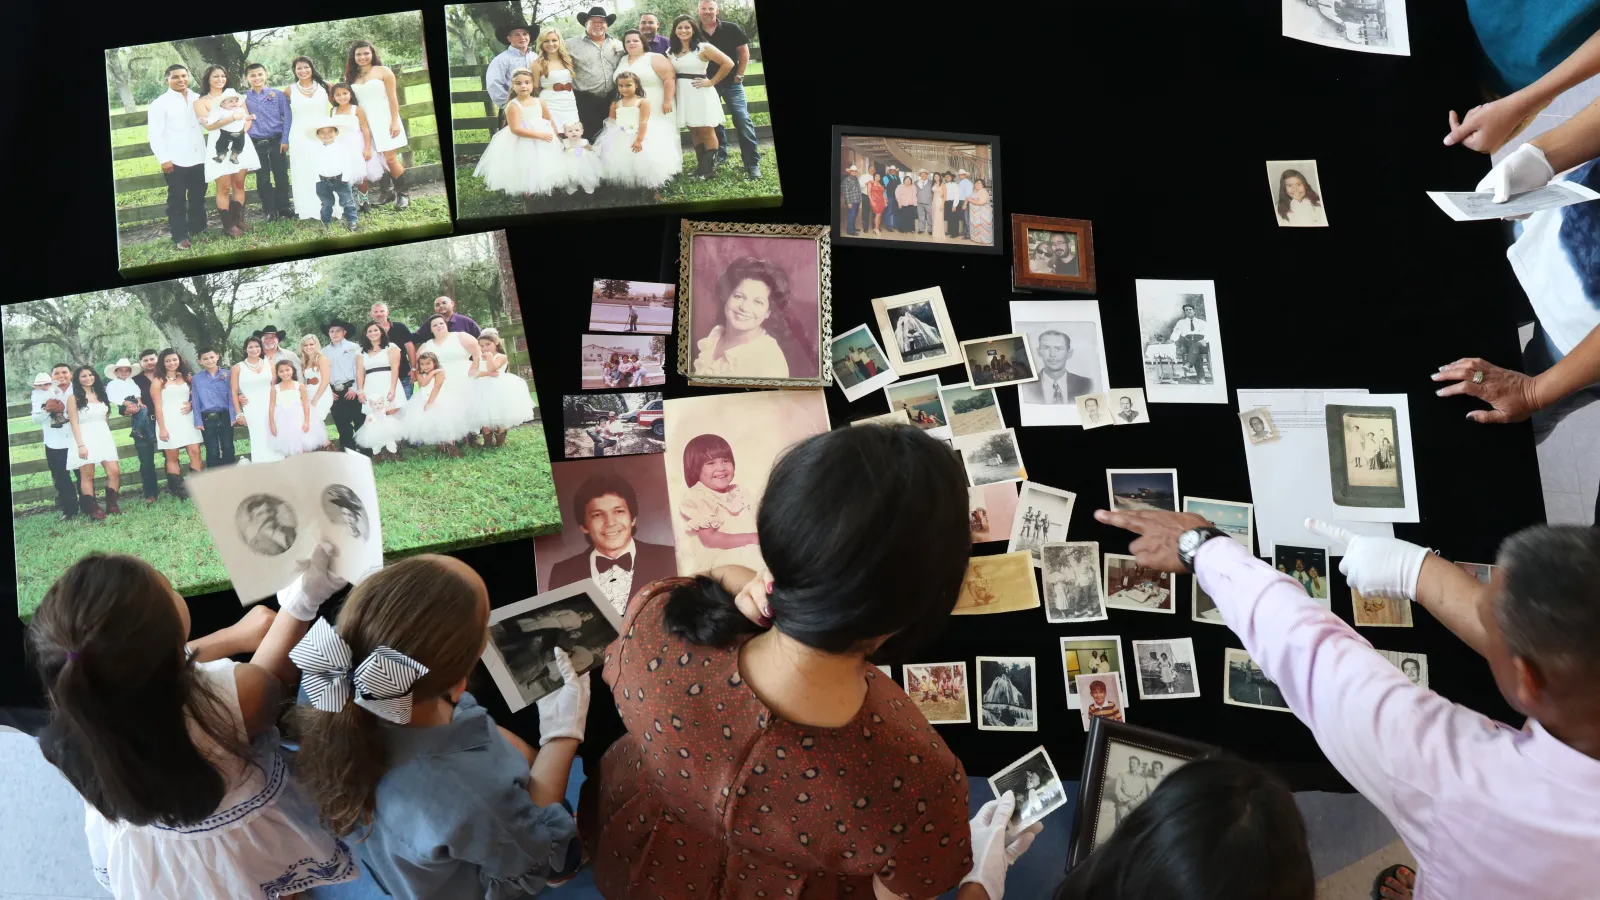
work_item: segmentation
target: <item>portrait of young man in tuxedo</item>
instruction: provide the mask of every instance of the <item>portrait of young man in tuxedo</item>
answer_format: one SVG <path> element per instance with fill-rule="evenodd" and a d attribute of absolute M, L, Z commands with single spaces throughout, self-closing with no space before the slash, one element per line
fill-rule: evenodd
<path fill-rule="evenodd" d="M 571 501 L 570 513 L 588 542 L 588 549 L 555 563 L 550 574 L 548 590 L 593 577 L 618 612 L 625 610 L 628 599 L 648 583 L 676 575 L 676 558 L 672 547 L 635 540 L 639 503 L 633 486 L 625 479 L 609 475 L 595 475 L 581 484 Z"/>

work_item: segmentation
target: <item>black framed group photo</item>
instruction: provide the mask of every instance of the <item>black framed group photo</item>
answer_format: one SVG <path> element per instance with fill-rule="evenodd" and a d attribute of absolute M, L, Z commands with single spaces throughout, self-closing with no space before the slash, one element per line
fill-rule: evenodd
<path fill-rule="evenodd" d="M 864 246 L 893 246 L 992 254 L 1002 253 L 1003 238 L 995 230 L 1003 226 L 1000 179 L 1000 142 L 997 136 L 845 126 L 834 126 L 832 140 L 835 187 L 831 201 L 830 232 L 835 243 Z"/>

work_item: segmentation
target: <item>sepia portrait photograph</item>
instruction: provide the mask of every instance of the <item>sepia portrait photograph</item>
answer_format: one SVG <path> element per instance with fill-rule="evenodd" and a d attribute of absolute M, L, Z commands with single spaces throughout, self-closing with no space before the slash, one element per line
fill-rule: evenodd
<path fill-rule="evenodd" d="M 1107 469 L 1108 494 L 1111 508 L 1117 510 L 1138 511 L 1145 510 L 1176 511 L 1178 494 L 1177 473 L 1175 469 Z"/>
<path fill-rule="evenodd" d="M 912 703 L 931 725 L 971 723 L 966 662 L 920 664 L 908 663 L 902 666 L 905 693 Z"/>
<path fill-rule="evenodd" d="M 1076 499 L 1075 493 L 1024 480 L 1019 489 L 1019 496 L 1008 551 L 1028 551 L 1036 567 L 1040 567 L 1041 549 L 1046 542 L 1061 542 L 1066 540 L 1071 515 Z"/>
<path fill-rule="evenodd" d="M 676 516 L 669 503 L 662 458 L 653 454 L 556 463 L 551 468 L 562 516 L 562 531 L 533 539 L 536 586 L 541 593 L 592 577 L 620 616 L 632 595 L 648 584 L 677 574 L 674 531 Z"/>
<path fill-rule="evenodd" d="M 1129 389 L 1113 389 L 1107 392 L 1107 398 L 1111 415 L 1112 424 L 1117 426 L 1149 423 L 1150 419 L 1143 390 L 1138 388 Z"/>
<path fill-rule="evenodd" d="M 1294 161 L 1266 161 L 1266 171 L 1277 221 L 1279 227 L 1325 227 L 1329 224 L 1320 189 L 1321 185 L 1315 160 Z"/>
<path fill-rule="evenodd" d="M 1269 410 L 1263 407 L 1258 407 L 1237 414 L 1244 428 L 1246 438 L 1252 446 L 1279 439 L 1279 433 Z"/>
<path fill-rule="evenodd" d="M 1040 604 L 1032 561 L 1026 552 L 971 557 L 952 615 L 970 615 L 1004 613 L 1037 608 Z"/>
<path fill-rule="evenodd" d="M 1212 281 L 1171 281 L 1139 279 L 1135 281 L 1146 396 L 1150 403 L 1228 403 L 1228 396 L 1214 285 Z"/>
<path fill-rule="evenodd" d="M 1076 682 L 1077 696 L 1088 702 L 1081 702 L 1079 706 L 1082 724 L 1085 732 L 1089 731 L 1092 720 L 1101 719 L 1118 722 L 1126 722 L 1121 679 L 1114 675 L 1081 674 Z"/>
<path fill-rule="evenodd" d="M 1411 683 L 1425 689 L 1429 688 L 1428 661 L 1426 654 L 1409 652 L 1382 650 L 1380 648 L 1377 652 L 1402 671 Z"/>
<path fill-rule="evenodd" d="M 666 337 L 662 335 L 604 334 L 585 334 L 580 337 L 582 374 L 581 385 L 584 390 L 613 390 L 663 385 L 665 381 Z"/>
<path fill-rule="evenodd" d="M 1104 588 L 1107 607 L 1136 611 L 1175 614 L 1175 603 L 1172 590 L 1172 574 L 1138 564 L 1133 556 L 1108 553 L 1104 554 Z"/>
<path fill-rule="evenodd" d="M 939 391 L 945 407 L 950 415 L 950 427 L 953 436 L 963 436 L 1004 429 L 1005 425 L 993 388 L 974 388 L 969 384 L 941 385 Z"/>
<path fill-rule="evenodd" d="M 1079 395 L 1075 401 L 1078 411 L 1079 421 L 1082 428 L 1088 430 L 1113 424 L 1110 401 L 1106 393 Z"/>
<path fill-rule="evenodd" d="M 946 440 L 953 438 L 949 423 L 949 414 L 941 397 L 939 377 L 935 374 L 889 385 L 883 389 L 890 408 L 904 410 L 911 424 L 934 437 Z"/>
<path fill-rule="evenodd" d="M 969 384 L 975 387 L 1002 387 L 1034 381 L 1037 376 L 1026 335 L 1016 333 L 961 342 L 960 346 Z"/>
<path fill-rule="evenodd" d="M 1414 627 L 1413 614 L 1410 600 L 1402 598 L 1367 596 L 1351 587 L 1353 624 L 1359 627 Z"/>
<path fill-rule="evenodd" d="M 1009 305 L 1012 328 L 1023 336 L 1031 353 L 1037 379 L 1021 385 L 1018 390 L 1021 424 L 1027 426 L 1080 425 L 1076 400 L 1079 396 L 1104 392 L 1108 386 L 1106 354 L 1101 329 L 1099 305 L 1094 301 L 1012 301 Z"/>
<path fill-rule="evenodd" d="M 1392 407 L 1363 407 L 1329 404 L 1327 409 L 1330 476 L 1335 503 L 1344 506 L 1401 508 L 1407 505 L 1402 475 L 1402 452 L 1409 452 L 1409 446 L 1402 449 L 1398 431 L 1396 410 Z"/>
<path fill-rule="evenodd" d="M 990 778 L 989 785 L 997 798 L 1009 791 L 1013 793 L 1016 803 L 1009 829 L 1014 833 L 1044 818 L 1051 813 L 1071 804 L 1065 788 L 1045 748 L 1040 746 Z"/>
<path fill-rule="evenodd" d="M 1114 678 L 1118 680 L 1124 706 L 1128 702 L 1121 647 L 1121 637 L 1114 635 L 1101 636 L 1065 637 L 1060 638 L 1068 707 L 1077 710 L 1081 705 L 1081 696 L 1078 690 L 1077 679 L 1080 675 L 1088 675 Z"/>
<path fill-rule="evenodd" d="M 1014 483 L 1003 482 L 976 487 L 969 487 L 969 514 L 973 544 L 1009 540 L 1018 500 L 1017 488 Z"/>
<path fill-rule="evenodd" d="M 938 286 L 897 295 L 872 299 L 872 305 L 880 332 L 884 336 L 894 369 L 901 375 L 915 374 L 961 363 L 958 347 L 942 292 Z"/>
<path fill-rule="evenodd" d="M 1013 429 L 1007 428 L 996 431 L 953 437 L 951 446 L 960 453 L 971 486 L 979 486 L 1003 482 L 1021 482 L 1027 475 Z"/>
<path fill-rule="evenodd" d="M 662 394 L 658 392 L 629 392 L 625 393 L 595 393 L 563 396 L 562 401 L 563 433 L 564 441 L 563 458 L 572 459 L 639 454 L 653 454 L 665 452 L 665 429 Z"/>
<path fill-rule="evenodd" d="M 898 377 L 886 358 L 876 339 L 866 325 L 861 324 L 833 338 L 829 349 L 832 371 L 832 379 L 844 393 L 848 401 L 853 402 L 895 381 Z"/>
<path fill-rule="evenodd" d="M 1253 504 L 1188 496 L 1183 500 L 1183 511 L 1200 515 L 1235 539 L 1250 553 L 1254 555 Z"/>
<path fill-rule="evenodd" d="M 1035 662 L 1034 657 L 994 657 L 978 656 L 975 661 L 976 684 L 980 692 L 978 728 L 982 730 L 1001 731 L 1038 731 Z"/>
<path fill-rule="evenodd" d="M 1219 748 L 1136 725 L 1101 719 L 1092 722 L 1084 758 L 1079 796 L 1067 864 L 1076 867 L 1110 837 L 1119 824 L 1150 796 L 1164 779 L 1189 761 L 1220 754 Z"/>
<path fill-rule="evenodd" d="M 681 223 L 677 369 L 696 386 L 823 387 L 831 380 L 823 365 L 823 350 L 831 340 L 831 262 L 827 231 L 820 226 L 699 222 L 685 220 Z"/>
<path fill-rule="evenodd" d="M 1260 667 L 1244 650 L 1236 648 L 1225 648 L 1223 702 L 1228 705 L 1285 712 L 1292 712 L 1277 685 L 1265 676 Z"/>
<path fill-rule="evenodd" d="M 585 580 L 490 611 L 489 638 L 482 660 L 512 713 L 524 708 L 564 685 L 553 650 L 558 647 L 565 651 L 575 672 L 582 675 L 603 665 L 606 649 L 618 636 L 622 620 L 620 614 L 606 601 L 593 581 Z"/>
<path fill-rule="evenodd" d="M 1098 542 L 1051 542 L 1044 545 L 1041 551 L 1041 575 L 1047 621 L 1057 624 L 1104 620 L 1108 618 L 1101 577 Z"/>
<path fill-rule="evenodd" d="M 1193 698 L 1200 696 L 1192 638 L 1143 641 L 1135 640 L 1131 642 L 1131 651 L 1138 673 L 1138 694 L 1140 700 L 1153 699 Z"/>
<path fill-rule="evenodd" d="M 610 279 L 594 279 L 592 288 L 589 330 L 595 332 L 670 334 L 677 302 L 677 286 L 672 284 Z"/>
<path fill-rule="evenodd" d="M 831 201 L 833 239 L 842 244 L 912 248 L 975 253 L 1000 253 L 1003 241 L 996 231 L 996 222 L 1003 222 L 999 183 L 999 138 L 989 135 L 833 126 L 833 162 L 837 186 Z"/>
<path fill-rule="evenodd" d="M 1013 214 L 1011 218 L 1013 287 L 1017 291 L 1043 290 L 1076 292 L 1094 294 L 1097 288 L 1094 262 L 1092 224 L 1089 220 L 1044 217 Z"/>
<path fill-rule="evenodd" d="M 1324 46 L 1370 53 L 1410 56 L 1410 49 L 1405 0 L 1353 0 L 1349 2 L 1333 2 L 1326 0 L 1310 3 L 1305 0 L 1282 0 L 1282 36 Z"/>
<path fill-rule="evenodd" d="M 1271 559 L 1276 569 L 1299 583 L 1306 591 L 1308 595 L 1325 607 L 1331 609 L 1330 588 L 1328 579 L 1329 565 L 1327 549 L 1283 544 L 1273 542 L 1270 548 Z"/>

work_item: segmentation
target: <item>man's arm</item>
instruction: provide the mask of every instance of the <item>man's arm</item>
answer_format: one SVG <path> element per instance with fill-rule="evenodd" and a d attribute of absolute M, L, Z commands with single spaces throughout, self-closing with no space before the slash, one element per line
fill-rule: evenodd
<path fill-rule="evenodd" d="M 745 74 L 750 58 L 748 43 L 737 45 L 736 52 L 736 64 L 735 75 L 741 77 Z"/>
<path fill-rule="evenodd" d="M 1417 599 L 1438 621 L 1481 656 L 1487 657 L 1487 637 L 1478 613 L 1479 608 L 1490 588 L 1452 563 L 1430 552 L 1424 559 L 1417 587 Z"/>
<path fill-rule="evenodd" d="M 171 162 L 171 154 L 165 142 L 165 119 L 167 115 L 166 108 L 167 104 L 161 102 L 163 94 L 147 108 L 147 137 L 152 154 L 156 157 L 158 164 L 165 164 Z"/>
<path fill-rule="evenodd" d="M 509 98 L 509 80 L 505 76 L 506 60 L 497 55 L 491 62 L 486 72 L 485 81 L 485 88 L 491 100 L 498 109 L 504 108 Z"/>

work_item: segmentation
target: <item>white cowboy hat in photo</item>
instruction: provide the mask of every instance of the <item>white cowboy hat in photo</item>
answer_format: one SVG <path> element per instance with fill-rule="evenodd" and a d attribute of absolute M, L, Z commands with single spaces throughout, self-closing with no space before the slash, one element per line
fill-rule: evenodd
<path fill-rule="evenodd" d="M 222 102 L 230 98 L 240 98 L 241 95 L 233 88 L 226 88 L 217 99 L 217 105 L 220 109 Z"/>
<path fill-rule="evenodd" d="M 45 373 L 38 373 L 31 382 L 32 386 L 47 385 L 52 384 L 52 380 L 49 374 Z"/>
<path fill-rule="evenodd" d="M 614 14 L 608 14 L 606 10 L 603 6 L 597 4 L 592 6 L 587 12 L 581 12 L 576 15 L 576 21 L 581 25 L 586 25 L 588 19 L 597 16 L 603 18 L 608 26 L 615 23 L 617 16 Z"/>
<path fill-rule="evenodd" d="M 857 165 L 853 164 L 848 166 L 846 171 L 859 171 Z"/>
<path fill-rule="evenodd" d="M 107 366 L 104 372 L 108 379 L 115 378 L 115 371 L 122 368 L 133 369 L 134 367 L 130 360 L 126 357 L 122 357 L 115 362 Z"/>
<path fill-rule="evenodd" d="M 957 175 L 968 175 L 969 173 L 964 169 L 958 169 Z"/>
<path fill-rule="evenodd" d="M 320 142 L 317 132 L 321 129 L 331 127 L 336 129 L 336 139 L 344 135 L 344 126 L 328 117 L 324 116 L 311 118 L 304 122 L 297 122 L 296 126 L 300 128 L 303 136 L 314 142 Z"/>

